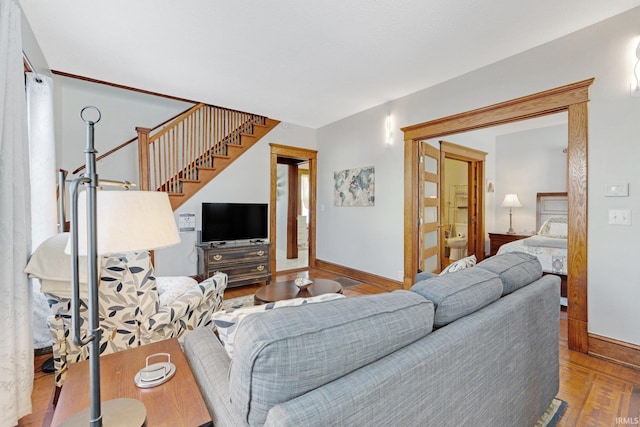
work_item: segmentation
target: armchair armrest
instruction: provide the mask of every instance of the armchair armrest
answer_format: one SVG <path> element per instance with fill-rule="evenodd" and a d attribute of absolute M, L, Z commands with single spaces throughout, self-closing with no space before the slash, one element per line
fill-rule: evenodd
<path fill-rule="evenodd" d="M 157 312 L 146 319 L 142 324 L 142 336 L 148 336 L 169 325 L 173 325 L 182 321 L 185 324 L 179 329 L 187 329 L 187 320 L 192 320 L 191 313 L 201 308 L 203 308 L 210 313 L 219 307 L 221 303 L 224 290 L 227 285 L 227 275 L 223 273 L 219 273 L 192 287 L 166 305 L 160 306 Z"/>

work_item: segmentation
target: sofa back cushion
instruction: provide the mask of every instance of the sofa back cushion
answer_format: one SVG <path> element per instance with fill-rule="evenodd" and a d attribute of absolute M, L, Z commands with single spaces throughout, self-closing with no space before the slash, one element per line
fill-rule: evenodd
<path fill-rule="evenodd" d="M 434 303 L 435 307 L 434 327 L 438 328 L 476 311 L 499 299 L 503 291 L 503 286 L 499 277 L 495 274 L 488 271 L 476 268 L 471 268 L 435 277 L 416 283 L 410 290 L 421 295 Z"/>
<path fill-rule="evenodd" d="M 308 392 L 387 355 L 431 333 L 433 322 L 433 303 L 414 293 L 402 290 L 390 293 L 342 299 L 314 304 L 286 307 L 249 316 L 243 321 L 236 334 L 234 358 L 231 365 L 229 376 L 230 398 L 233 405 L 249 425 L 263 425 L 270 408 Z"/>
<path fill-rule="evenodd" d="M 520 288 L 533 282 L 542 276 L 542 268 L 538 259 L 533 255 L 521 252 L 512 252 L 494 256 L 484 260 L 476 265 L 476 268 L 483 269 L 494 273 L 498 275 L 502 281 L 503 285 L 503 295 L 509 294 Z"/>

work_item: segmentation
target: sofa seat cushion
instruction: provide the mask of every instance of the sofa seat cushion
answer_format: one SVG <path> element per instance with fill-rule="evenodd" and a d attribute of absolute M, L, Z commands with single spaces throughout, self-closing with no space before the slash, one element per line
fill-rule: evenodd
<path fill-rule="evenodd" d="M 341 299 L 323 303 L 286 307 L 246 317 L 236 334 L 234 355 L 229 374 L 230 399 L 233 405 L 249 425 L 263 425 L 271 408 L 330 382 L 414 342 L 431 332 L 433 321 L 433 303 L 414 293 L 403 290 L 390 293 Z"/>
<path fill-rule="evenodd" d="M 538 259 L 533 255 L 521 252 L 512 252 L 493 256 L 478 263 L 476 267 L 492 272 L 498 275 L 502 281 L 503 285 L 503 296 L 511 293 L 520 288 L 539 279 L 542 275 L 542 268 Z"/>
<path fill-rule="evenodd" d="M 503 291 L 503 286 L 499 277 L 494 273 L 474 267 L 436 277 L 416 283 L 410 290 L 421 295 L 434 303 L 435 307 L 434 327 L 439 328 L 480 309 L 499 299 Z"/>

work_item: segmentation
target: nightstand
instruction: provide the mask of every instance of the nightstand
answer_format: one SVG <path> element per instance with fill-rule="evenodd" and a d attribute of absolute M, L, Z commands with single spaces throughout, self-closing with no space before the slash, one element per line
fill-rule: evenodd
<path fill-rule="evenodd" d="M 511 242 L 531 237 L 530 235 L 511 234 L 499 233 L 489 233 L 490 245 L 490 252 L 489 256 L 495 255 L 500 247 L 505 244 Z"/>

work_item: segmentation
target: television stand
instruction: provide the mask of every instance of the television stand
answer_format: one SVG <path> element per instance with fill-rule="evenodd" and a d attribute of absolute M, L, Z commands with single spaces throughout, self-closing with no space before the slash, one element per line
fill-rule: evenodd
<path fill-rule="evenodd" d="M 270 257 L 270 242 L 226 242 L 222 245 L 207 243 L 197 244 L 198 262 L 198 275 L 206 279 L 219 272 L 227 273 L 228 278 L 228 288 L 263 282 L 268 285 L 271 280 Z"/>

